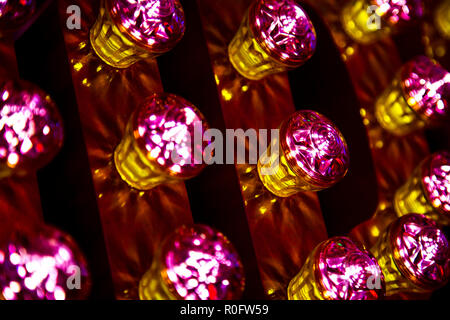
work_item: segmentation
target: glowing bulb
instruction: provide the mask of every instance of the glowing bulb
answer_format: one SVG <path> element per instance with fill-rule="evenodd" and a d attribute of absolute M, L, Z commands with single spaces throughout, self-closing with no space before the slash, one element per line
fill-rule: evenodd
<path fill-rule="evenodd" d="M 343 10 L 341 16 L 342 25 L 347 35 L 357 42 L 362 43 L 368 43 L 376 41 L 389 34 L 397 27 L 407 24 L 412 20 L 422 17 L 424 12 L 423 0 L 353 0 L 346 5 Z"/>
<path fill-rule="evenodd" d="M 0 260 L 0 297 L 9 300 L 70 300 L 86 298 L 90 290 L 90 279 L 85 258 L 76 244 L 70 236 L 54 228 L 49 227 L 33 228 L 27 232 L 17 231 L 11 236 L 6 245 L 0 247 L 0 255 L 11 258 Z"/>
<path fill-rule="evenodd" d="M 419 56 L 403 66 L 391 84 L 377 100 L 375 107 L 375 111 L 378 122 L 385 130 L 397 135 L 405 135 L 422 128 L 440 124 L 445 122 L 449 115 L 449 108 L 448 101 L 450 94 L 450 73 L 448 72 L 438 64 L 428 58 L 423 56 Z"/>
<path fill-rule="evenodd" d="M 123 180 L 133 187 L 139 190 L 148 190 L 160 184 L 179 181 L 191 178 L 199 174 L 205 168 L 203 153 L 205 148 L 209 143 L 203 141 L 203 133 L 209 128 L 203 116 L 197 108 L 183 98 L 170 94 L 155 94 L 146 100 L 132 116 L 127 127 L 125 136 L 115 152 L 115 161 L 116 167 Z"/>
<path fill-rule="evenodd" d="M 349 165 L 349 154 L 345 139 L 332 122 L 325 117 L 313 111 L 298 111 L 280 125 L 280 141 L 272 141 L 271 145 L 258 161 L 258 170 L 260 178 L 266 188 L 274 194 L 281 197 L 287 197 L 301 191 L 319 191 L 334 185 L 346 175 Z"/>
<path fill-rule="evenodd" d="M 92 45 L 98 56 L 106 63 L 117 68 L 127 68 L 141 59 L 154 58 L 171 50 L 183 37 L 185 30 L 184 12 L 179 0 L 104 0 L 97 21 L 91 30 L 90 37 Z"/>
<path fill-rule="evenodd" d="M 450 153 L 444 151 L 430 155 L 416 168 L 411 176 L 408 180 L 395 194 L 394 201 L 395 208 L 398 216 L 402 216 L 412 212 L 423 214 L 441 224 L 446 225 L 450 225 Z"/>
<path fill-rule="evenodd" d="M 31 17 L 34 13 L 36 8 L 36 0 L 0 0 L 0 38 L 11 35 L 15 31 L 26 23 Z"/>
<path fill-rule="evenodd" d="M 372 300 L 383 299 L 385 292 L 385 286 L 383 274 L 375 258 L 359 244 L 346 237 L 335 237 L 321 243 L 316 247 L 307 259 L 299 274 L 294 277 L 290 283 L 288 289 L 288 296 L 289 300 Z"/>
<path fill-rule="evenodd" d="M 434 221 L 422 215 L 416 214 L 410 214 L 402 217 L 391 224 L 387 230 L 380 238 L 371 251 L 377 259 L 385 276 L 386 284 L 386 294 L 390 295 L 402 292 L 421 292 L 432 291 L 446 284 L 450 276 L 450 249 L 446 238 L 443 231 L 438 228 Z"/>
<path fill-rule="evenodd" d="M 139 285 L 139 295 L 142 300 L 230 300 L 239 299 L 243 291 L 245 283 L 243 268 L 237 252 L 227 238 L 221 233 L 209 227 L 201 225 L 197 225 L 190 227 L 182 227 L 178 229 L 166 239 L 155 257 L 151 268 L 142 278 Z"/>
<path fill-rule="evenodd" d="M 229 46 L 229 54 L 230 60 L 236 70 L 243 76 L 249 79 L 258 80 L 268 75 L 285 71 L 299 67 L 312 57 L 316 47 L 316 34 L 313 24 L 302 8 L 293 0 L 256 0 L 249 9 L 243 21 L 239 30 Z"/>
<path fill-rule="evenodd" d="M 7 177 L 11 175 L 22 175 L 34 172 L 49 162 L 60 149 L 63 141 L 63 131 L 62 120 L 55 104 L 45 93 L 32 84 L 22 81 L 18 82 L 8 81 L 4 83 L 0 83 L 0 100 L 0 178 Z"/>

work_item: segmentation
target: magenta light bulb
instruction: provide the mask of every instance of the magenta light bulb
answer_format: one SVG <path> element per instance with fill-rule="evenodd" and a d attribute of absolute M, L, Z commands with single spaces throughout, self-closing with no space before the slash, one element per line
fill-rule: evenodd
<path fill-rule="evenodd" d="M 52 227 L 46 227 L 27 233 L 16 232 L 8 242 L 0 248 L 0 296 L 7 300 L 62 300 L 85 299 L 90 289 L 90 279 L 85 258 L 76 244 L 70 236 Z"/>
<path fill-rule="evenodd" d="M 0 84 L 0 177 L 6 177 L 14 174 L 21 175 L 31 173 L 39 169 L 50 161 L 61 148 L 63 141 L 63 129 L 62 120 L 56 106 L 49 96 L 34 85 L 23 81 L 7 81 Z"/>
<path fill-rule="evenodd" d="M 240 258 L 233 246 L 223 234 L 207 226 L 199 225 L 188 227 L 184 226 L 178 229 L 165 240 L 156 256 L 152 267 L 142 278 L 139 291 L 141 299 L 146 300 L 166 299 L 177 300 L 232 300 L 241 298 L 245 283 L 244 273 Z"/>
<path fill-rule="evenodd" d="M 448 241 L 443 231 L 437 227 L 436 223 L 423 215 L 414 214 L 410 214 L 402 217 L 392 223 L 386 232 L 382 235 L 372 251 L 378 260 L 386 277 L 386 282 L 387 292 L 389 295 L 401 292 L 423 292 L 432 291 L 443 286 L 448 282 L 450 275 L 450 254 Z"/>
<path fill-rule="evenodd" d="M 371 300 L 383 299 L 385 292 L 384 276 L 376 259 L 360 244 L 346 237 L 335 237 L 323 242 L 316 247 L 313 252 L 308 258 L 299 274 L 290 282 L 288 289 L 288 296 L 290 300 Z"/>
<path fill-rule="evenodd" d="M 185 30 L 185 21 L 184 12 L 179 0 L 105 0 L 98 19 L 91 31 L 91 42 L 95 51 L 103 61 L 117 68 L 127 68 L 141 59 L 154 58 L 172 49 L 183 37 Z"/>

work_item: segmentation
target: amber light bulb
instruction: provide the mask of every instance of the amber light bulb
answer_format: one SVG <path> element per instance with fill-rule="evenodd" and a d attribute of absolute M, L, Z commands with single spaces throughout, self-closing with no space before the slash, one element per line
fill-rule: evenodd
<path fill-rule="evenodd" d="M 0 84 L 0 178 L 16 175 L 24 175 L 32 173 L 46 165 L 59 151 L 63 142 L 63 129 L 62 120 L 55 104 L 47 94 L 33 84 L 23 81 L 7 81 Z"/>
<path fill-rule="evenodd" d="M 117 170 L 124 181 L 134 188 L 140 190 L 149 190 L 163 183 L 177 182 L 191 178 L 199 174 L 204 168 L 204 151 L 209 142 L 203 141 L 203 134 L 209 127 L 201 112 L 187 100 L 172 94 L 155 94 L 145 100 L 132 116 L 127 126 L 125 136 L 115 151 L 114 158 Z"/>
<path fill-rule="evenodd" d="M 435 24 L 437 28 L 443 37 L 450 39 L 450 0 L 444 0 L 441 5 L 437 7 L 435 14 Z"/>
<path fill-rule="evenodd" d="M 139 286 L 139 293 L 141 300 L 235 300 L 241 297 L 245 283 L 244 273 L 241 261 L 234 247 L 223 234 L 207 226 L 200 225 L 183 226 L 167 237 L 155 257 L 151 267 L 141 280 Z"/>
<path fill-rule="evenodd" d="M 117 68 L 127 68 L 142 59 L 154 58 L 171 50 L 183 37 L 185 30 L 185 21 L 184 12 L 179 0 L 103 0 L 99 16 L 90 33 L 91 44 L 98 56 L 106 63 Z"/>
<path fill-rule="evenodd" d="M 441 66 L 432 60 L 424 56 L 420 56 L 405 64 L 395 78 L 392 83 L 377 100 L 375 106 L 375 111 L 376 117 L 380 125 L 386 130 L 396 135 L 405 135 L 423 128 L 444 124 L 449 119 L 449 107 L 448 102 L 450 95 L 450 73 Z"/>
<path fill-rule="evenodd" d="M 9 36 L 22 26 L 31 18 L 35 11 L 36 7 L 36 0 L 0 0 L 0 38 Z"/>
<path fill-rule="evenodd" d="M 282 197 L 287 197 L 302 191 L 319 191 L 330 187 L 339 181 L 346 175 L 349 165 L 349 154 L 346 142 L 341 133 L 331 121 L 317 112 L 307 110 L 296 112 L 280 125 L 280 140 L 277 144 L 272 143 L 259 159 L 258 164 L 258 172 L 261 180 L 266 188 L 275 195 Z M 271 149 L 276 145 L 280 148 L 279 152 Z"/>
<path fill-rule="evenodd" d="M 378 261 L 384 274 L 386 283 L 386 294 L 391 295 L 399 293 L 424 292 L 430 292 L 445 285 L 448 281 L 450 274 L 450 264 L 449 247 L 447 239 L 443 231 L 437 227 L 434 221 L 422 215 L 416 214 L 410 214 L 404 216 L 393 222 L 380 238 L 371 251 Z"/>
<path fill-rule="evenodd" d="M 450 152 L 443 151 L 431 155 L 424 159 L 418 167 L 413 172 L 411 176 L 408 180 L 402 187 L 398 189 L 394 197 L 394 207 L 399 217 L 413 212 L 423 214 L 442 225 L 450 225 Z"/>
<path fill-rule="evenodd" d="M 73 239 L 68 235 L 52 227 L 46 226 L 31 229 L 26 232 L 15 231 L 9 240 L 0 246 L 0 297 L 6 300 L 75 300 L 87 298 L 91 285 L 90 277 L 85 257 Z"/>
<path fill-rule="evenodd" d="M 259 80 L 268 75 L 285 71 L 299 67 L 312 57 L 316 47 L 316 34 L 313 24 L 303 9 L 293 0 L 256 0 L 250 7 L 237 33 L 228 48 L 230 61 L 236 70 L 243 76 L 252 80 Z"/>
<path fill-rule="evenodd" d="M 422 0 L 351 0 L 344 8 L 341 15 L 341 19 L 343 27 L 347 35 L 357 42 L 365 44 L 376 41 L 391 33 L 395 29 L 400 26 L 405 25 L 423 16 L 424 10 L 424 5 Z"/>
<path fill-rule="evenodd" d="M 384 276 L 376 259 L 361 244 L 346 237 L 334 237 L 319 244 L 313 251 L 308 258 L 298 275 L 293 278 L 288 287 L 288 296 L 289 300 L 376 300 L 384 298 L 385 292 Z"/>

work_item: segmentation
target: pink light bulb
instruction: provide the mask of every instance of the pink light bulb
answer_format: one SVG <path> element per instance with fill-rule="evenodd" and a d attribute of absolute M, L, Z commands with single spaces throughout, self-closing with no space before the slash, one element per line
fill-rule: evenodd
<path fill-rule="evenodd" d="M 55 104 L 48 95 L 34 85 L 23 81 L 18 82 L 8 81 L 0 84 L 0 177 L 5 177 L 14 174 L 22 175 L 33 172 L 48 163 L 61 148 L 63 140 L 63 129 L 62 120 Z"/>
<path fill-rule="evenodd" d="M 162 53 L 170 50 L 180 41 L 183 36 L 185 31 L 184 12 L 179 0 L 108 0 L 110 8 L 111 16 L 119 28 L 140 45 L 146 47 L 153 52 L 158 52 Z"/>
<path fill-rule="evenodd" d="M 0 296 L 7 300 L 65 300 L 82 299 L 86 297 L 90 289 L 90 280 L 85 258 L 76 244 L 70 236 L 54 228 L 46 227 L 27 233 L 16 232 L 6 244 L 0 247 Z"/>
<path fill-rule="evenodd" d="M 203 134 L 209 127 L 200 111 L 188 101 L 178 96 L 170 94 L 154 94 L 143 102 L 130 119 L 125 136 L 115 153 L 116 166 L 122 178 L 131 186 L 140 190 L 148 190 L 161 183 L 172 182 L 191 178 L 199 174 L 205 168 L 204 157 L 204 150 L 209 143 L 203 140 Z"/>
<path fill-rule="evenodd" d="M 371 254 L 358 243 L 346 237 L 335 237 L 321 243 L 316 248 L 307 260 L 302 270 L 291 282 L 288 289 L 289 300 L 305 299 L 348 300 L 373 300 L 382 299 L 385 293 L 384 276 L 376 260 Z"/>
<path fill-rule="evenodd" d="M 185 30 L 185 21 L 184 12 L 179 0 L 104 0 L 99 16 L 90 33 L 91 44 L 98 56 L 106 63 L 117 68 L 127 68 L 142 59 L 153 58 L 171 50 L 183 37 Z"/>
<path fill-rule="evenodd" d="M 315 51 L 317 36 L 313 24 L 303 9 L 293 0 L 259 0 L 251 7 L 249 15 L 250 19 L 249 24 L 256 39 L 266 47 L 267 51 L 283 62 L 290 65 L 298 66 L 304 63 L 311 58 Z"/>
<path fill-rule="evenodd" d="M 245 282 L 243 268 L 237 252 L 227 238 L 221 233 L 207 226 L 197 225 L 190 227 L 184 226 L 178 229 L 165 240 L 155 260 L 152 268 L 142 279 L 140 285 L 140 299 L 154 299 L 163 298 L 182 300 L 228 300 L 239 299 L 243 291 Z M 163 293 L 154 290 L 158 287 Z"/>
<path fill-rule="evenodd" d="M 450 73 L 437 63 L 424 56 L 420 56 L 412 60 L 402 67 L 401 74 L 401 82 L 405 97 L 408 103 L 420 116 L 428 121 L 434 122 L 439 121 L 441 122 L 447 118 L 449 114 L 450 84 Z"/>
<path fill-rule="evenodd" d="M 394 260 L 401 273 L 417 286 L 426 290 L 432 290 L 440 287 L 444 285 L 448 282 L 450 275 L 450 254 L 449 245 L 446 237 L 442 230 L 438 228 L 434 221 L 422 215 L 412 214 L 402 217 L 393 224 L 390 231 L 390 241 L 393 248 L 393 254 Z"/>
<path fill-rule="evenodd" d="M 243 76 L 252 80 L 259 80 L 269 75 L 293 69 L 301 66 L 312 57 L 316 48 L 317 37 L 313 24 L 302 7 L 295 0 L 256 0 L 250 7 L 237 33 L 228 48 L 230 61 L 236 70 Z"/>

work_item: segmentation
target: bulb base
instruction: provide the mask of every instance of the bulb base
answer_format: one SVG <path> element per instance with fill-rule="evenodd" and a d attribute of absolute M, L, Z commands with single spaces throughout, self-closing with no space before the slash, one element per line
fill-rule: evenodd
<path fill-rule="evenodd" d="M 116 25 L 111 16 L 108 9 L 107 3 L 103 0 L 103 4 L 100 9 L 100 13 L 96 22 L 90 31 L 90 40 L 92 47 L 96 53 L 104 62 L 113 67 L 118 68 L 127 68 L 139 61 L 139 60 L 157 57 L 148 51 L 141 48 L 134 43 L 123 34 Z"/>
<path fill-rule="evenodd" d="M 307 259 L 301 270 L 290 282 L 287 291 L 288 296 L 288 300 L 325 300 L 325 299 L 317 284 L 315 276 L 315 256 L 317 251 L 317 247 L 313 252 Z"/>
<path fill-rule="evenodd" d="M 175 181 L 175 179 L 164 174 L 155 163 L 148 159 L 146 154 L 142 152 L 135 139 L 131 120 L 128 125 L 125 136 L 114 152 L 114 160 L 116 169 L 123 180 L 135 189 L 144 191 L 149 190 L 161 184 Z M 135 117 L 131 117 L 132 120 Z"/>
<path fill-rule="evenodd" d="M 390 34 L 391 30 L 381 19 L 380 17 L 377 17 L 375 12 L 372 12 L 373 16 L 369 13 L 371 5 L 367 0 L 355 0 L 344 7 L 341 16 L 341 23 L 346 34 L 354 41 L 363 44 L 370 44 Z M 378 24 L 376 19 L 374 18 L 378 18 Z"/>
<path fill-rule="evenodd" d="M 400 80 L 399 79 L 399 75 L 396 76 L 389 88 L 386 89 L 377 100 L 375 106 L 375 113 L 378 123 L 387 131 L 395 135 L 402 136 L 424 128 L 426 126 L 426 122 L 410 107 L 404 95 Z"/>
<path fill-rule="evenodd" d="M 249 12 L 252 10 L 248 10 L 242 23 L 237 33 L 231 42 L 228 48 L 229 59 L 235 70 L 244 77 L 251 80 L 260 80 L 269 75 L 287 71 L 294 68 L 275 60 L 257 40 L 253 33 L 249 24 Z"/>

